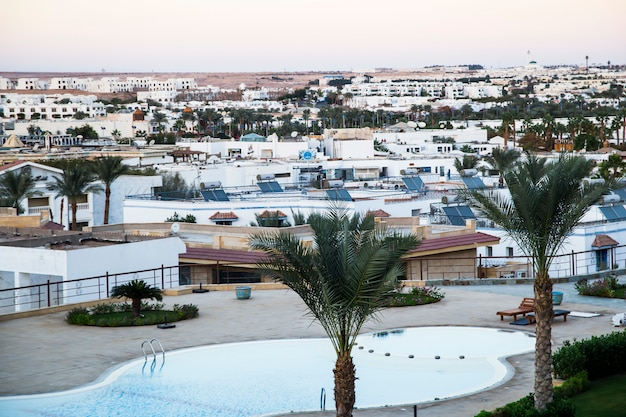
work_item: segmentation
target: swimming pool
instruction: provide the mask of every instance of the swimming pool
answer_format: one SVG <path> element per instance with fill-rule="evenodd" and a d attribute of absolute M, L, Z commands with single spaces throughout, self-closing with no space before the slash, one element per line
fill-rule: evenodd
<path fill-rule="evenodd" d="M 0 415 L 61 417 L 160 416 L 174 416 L 247 417 L 290 412 L 319 410 L 322 388 L 326 393 L 326 410 L 334 409 L 333 392 L 333 373 L 335 354 L 328 339 L 307 339 L 303 340 L 282 340 L 224 344 L 167 352 L 164 361 L 160 355 L 130 362 L 113 370 L 91 385 L 60 393 L 0 398 Z M 357 375 L 356 388 L 356 407 L 361 408 L 418 403 L 464 395 L 496 386 L 512 376 L 512 369 L 502 358 L 507 356 L 530 352 L 534 349 L 534 335 L 516 331 L 480 328 L 454 327 L 424 327 L 392 330 L 361 335 L 353 352 Z"/>

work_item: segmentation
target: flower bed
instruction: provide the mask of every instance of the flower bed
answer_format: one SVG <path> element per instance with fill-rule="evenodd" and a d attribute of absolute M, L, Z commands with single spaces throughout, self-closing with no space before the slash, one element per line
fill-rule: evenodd
<path fill-rule="evenodd" d="M 626 289 L 626 284 L 620 284 L 615 276 L 610 276 L 589 282 L 588 280 L 580 280 L 575 284 L 575 288 L 581 296 L 582 295 L 610 298 L 624 298 L 624 294 Z"/>
<path fill-rule="evenodd" d="M 422 305 L 434 303 L 441 301 L 446 296 L 438 287 L 414 287 L 407 293 L 399 292 L 389 297 L 388 302 L 389 307 L 398 307 Z"/>

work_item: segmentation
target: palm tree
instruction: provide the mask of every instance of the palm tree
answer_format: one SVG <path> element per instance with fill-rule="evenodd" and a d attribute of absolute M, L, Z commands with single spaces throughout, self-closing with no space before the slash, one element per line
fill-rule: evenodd
<path fill-rule="evenodd" d="M 479 158 L 474 155 L 463 155 L 462 159 L 455 158 L 454 165 L 458 172 L 461 173 L 461 171 L 468 169 L 475 169 L 479 162 Z"/>
<path fill-rule="evenodd" d="M 553 400 L 553 390 L 551 370 L 551 326 L 553 317 L 552 282 L 548 274 L 552 260 L 590 206 L 600 198 L 609 188 L 609 183 L 581 185 L 582 179 L 590 174 L 594 163 L 580 156 L 561 154 L 558 160 L 550 161 L 527 152 L 525 160 L 519 162 L 511 169 L 505 172 L 505 177 L 510 193 L 510 199 L 494 192 L 475 190 L 464 190 L 464 198 L 483 215 L 497 224 L 516 242 L 524 253 L 532 258 L 535 275 L 534 283 L 536 330 L 535 363 L 535 405 L 538 410 L 542 410 Z"/>
<path fill-rule="evenodd" d="M 334 371 L 334 395 L 337 417 L 351 417 L 355 401 L 355 368 L 351 354 L 356 338 L 365 322 L 385 307 L 385 300 L 397 287 L 397 279 L 403 272 L 401 256 L 420 243 L 414 235 L 391 234 L 376 225 L 372 216 L 361 217 L 357 214 L 351 216 L 336 207 L 322 214 L 313 214 L 307 219 L 313 231 L 313 245 L 308 244 L 288 232 L 282 231 L 253 235 L 251 239 L 251 247 L 266 253 L 268 257 L 258 265 L 264 274 L 285 284 L 297 293 L 309 309 L 311 315 L 320 322 L 334 347 L 337 357 Z"/>
<path fill-rule="evenodd" d="M 36 182 L 29 172 L 22 170 L 9 170 L 0 176 L 0 198 L 7 201 L 13 207 L 17 209 L 17 215 L 21 214 L 23 211 L 21 207 L 21 200 L 41 194 L 41 192 L 35 190 Z"/>
<path fill-rule="evenodd" d="M 520 156 L 520 152 L 514 149 L 510 149 L 494 148 L 491 156 L 486 156 L 485 159 L 493 168 L 499 170 L 499 185 L 501 189 L 504 185 L 504 173 L 517 161 Z"/>
<path fill-rule="evenodd" d="M 141 301 L 144 299 L 155 299 L 161 302 L 163 298 L 161 289 L 150 286 L 145 281 L 136 279 L 124 284 L 113 287 L 110 294 L 111 297 L 120 298 L 127 298 L 131 299 L 131 305 L 133 316 L 136 318 L 140 316 L 141 312 Z"/>
<path fill-rule="evenodd" d="M 508 147 L 508 141 L 509 139 L 511 126 L 513 125 L 513 146 L 515 146 L 515 118 L 513 113 L 508 111 L 503 113 L 502 118 L 502 122 L 504 133 L 503 132 L 504 140 L 504 148 Z"/>
<path fill-rule="evenodd" d="M 166 121 L 167 121 L 167 117 L 168 116 L 163 113 L 156 111 L 153 114 L 153 119 L 152 119 L 158 126 L 158 133 L 162 133 L 164 126 L 163 126 Z"/>
<path fill-rule="evenodd" d="M 117 156 L 106 156 L 96 160 L 92 166 L 93 171 L 98 179 L 104 183 L 105 187 L 105 198 L 104 217 L 103 224 L 108 224 L 109 218 L 110 204 L 111 186 L 114 181 L 124 174 L 128 173 L 129 169 L 128 167 L 122 163 L 122 158 Z"/>
<path fill-rule="evenodd" d="M 598 166 L 600 176 L 604 179 L 608 181 L 614 181 L 622 177 L 626 171 L 626 164 L 618 153 L 612 153 L 606 161 L 601 162 Z"/>
<path fill-rule="evenodd" d="M 72 217 L 71 226 L 71 230 L 76 230 L 76 225 L 77 203 L 78 199 L 90 192 L 99 192 L 103 190 L 101 186 L 93 183 L 96 179 L 92 171 L 82 164 L 76 163 L 70 163 L 64 171 L 61 178 L 53 177 L 53 181 L 46 184 L 47 189 L 56 192 L 56 197 L 67 197 L 71 208 Z"/>

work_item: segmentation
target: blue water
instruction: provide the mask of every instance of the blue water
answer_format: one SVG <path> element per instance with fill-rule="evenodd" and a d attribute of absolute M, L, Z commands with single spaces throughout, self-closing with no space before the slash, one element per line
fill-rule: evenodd
<path fill-rule="evenodd" d="M 93 417 L 130 416 L 137 417 L 184 416 L 243 417 L 282 413 L 319 410 L 322 387 L 326 392 L 326 410 L 334 409 L 332 371 L 336 356 L 328 339 L 268 341 L 215 345 L 165 353 L 165 361 L 160 354 L 146 362 L 143 358 L 115 369 L 98 383 L 63 393 L 0 398 L 0 415 L 15 417 Z M 501 331 L 494 329 L 456 327 L 432 327 L 396 330 L 361 335 L 353 352 L 357 375 L 356 390 L 356 406 L 360 408 L 417 403 L 463 395 L 495 386 L 511 375 L 511 370 L 499 358 L 532 351 L 534 347 L 534 338 L 523 332 Z"/>

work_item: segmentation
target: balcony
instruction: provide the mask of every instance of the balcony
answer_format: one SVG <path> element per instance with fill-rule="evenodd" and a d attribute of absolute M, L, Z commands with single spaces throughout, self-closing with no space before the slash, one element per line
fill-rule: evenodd
<path fill-rule="evenodd" d="M 49 206 L 39 206 L 35 207 L 29 207 L 28 210 L 28 215 L 38 215 L 43 212 L 47 212 L 51 209 L 50 208 Z"/>

